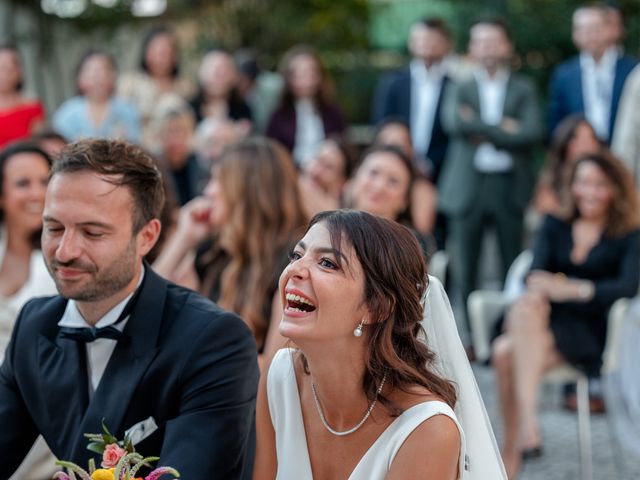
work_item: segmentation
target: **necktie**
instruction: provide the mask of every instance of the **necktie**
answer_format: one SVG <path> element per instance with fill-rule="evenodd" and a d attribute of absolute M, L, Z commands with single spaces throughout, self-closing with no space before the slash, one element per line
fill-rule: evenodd
<path fill-rule="evenodd" d="M 112 324 L 108 326 L 99 328 L 95 327 L 60 327 L 59 334 L 59 338 L 73 340 L 83 343 L 90 343 L 100 338 L 112 339 L 117 341 L 128 340 L 129 337 L 119 330 L 116 326 L 129 316 L 141 291 L 140 286 L 127 303 L 116 321 Z"/>

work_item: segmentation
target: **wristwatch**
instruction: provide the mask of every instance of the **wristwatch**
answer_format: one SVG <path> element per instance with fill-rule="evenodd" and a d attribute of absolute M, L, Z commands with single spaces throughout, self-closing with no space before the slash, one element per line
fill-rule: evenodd
<path fill-rule="evenodd" d="M 578 290 L 578 294 L 580 298 L 585 300 L 589 299 L 592 293 L 592 288 L 590 283 L 586 282 L 582 283 L 581 283 Z"/>

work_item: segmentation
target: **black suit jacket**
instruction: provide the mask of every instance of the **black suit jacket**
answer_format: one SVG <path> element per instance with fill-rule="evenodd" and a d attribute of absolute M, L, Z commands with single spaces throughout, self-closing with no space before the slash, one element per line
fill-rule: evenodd
<path fill-rule="evenodd" d="M 410 68 L 406 67 L 382 79 L 376 95 L 373 110 L 373 117 L 374 123 L 379 123 L 388 117 L 400 117 L 411 127 L 411 104 L 412 100 L 411 85 L 411 75 Z M 440 118 L 445 88 L 452 81 L 445 75 L 443 81 L 434 116 L 430 142 L 426 156 L 432 163 L 433 172 L 432 181 L 436 182 L 446 156 L 449 138 L 442 125 Z"/>
<path fill-rule="evenodd" d="M 147 267 L 142 290 L 124 331 L 132 340 L 117 344 L 97 389 L 89 400 L 84 345 L 58 338 L 58 324 L 67 302 L 60 296 L 30 300 L 19 315 L 0 375 L 0 478 L 8 478 L 21 462 L 38 434 L 42 434 L 56 457 L 86 466 L 88 459 L 95 455 L 88 451 L 83 433 L 99 433 L 103 418 L 115 437 L 123 439 L 125 430 L 152 416 L 160 429 L 135 446 L 142 455 L 161 455 L 160 465 L 172 465 L 188 480 L 223 478 L 235 479 L 241 476 L 254 415 L 258 376 L 256 348 L 252 335 L 242 320 L 195 293 L 167 282 Z"/>

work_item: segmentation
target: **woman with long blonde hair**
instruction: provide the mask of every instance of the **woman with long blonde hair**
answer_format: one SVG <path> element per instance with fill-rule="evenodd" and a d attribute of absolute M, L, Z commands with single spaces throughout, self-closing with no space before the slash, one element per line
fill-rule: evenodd
<path fill-rule="evenodd" d="M 272 141 L 257 136 L 229 146 L 212 169 L 211 177 L 203 196 L 196 198 L 182 208 L 176 232 L 154 265 L 155 270 L 173 280 L 196 289 L 216 302 L 222 307 L 235 312 L 241 316 L 254 332 L 259 350 L 264 347 L 279 275 L 288 261 L 287 254 L 293 243 L 304 227 L 306 220 L 297 185 L 297 175 L 290 157 L 284 148 Z"/>

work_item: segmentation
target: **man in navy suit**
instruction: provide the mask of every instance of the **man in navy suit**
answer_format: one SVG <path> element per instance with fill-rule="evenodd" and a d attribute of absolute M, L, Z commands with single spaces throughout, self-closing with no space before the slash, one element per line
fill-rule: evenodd
<path fill-rule="evenodd" d="M 451 39 L 449 31 L 444 21 L 438 18 L 426 18 L 415 23 L 411 28 L 408 45 L 413 59 L 408 66 L 383 78 L 374 97 L 373 118 L 374 124 L 390 117 L 399 117 L 410 126 L 413 145 L 419 168 L 427 172 L 433 182 L 437 181 L 446 153 L 448 138 L 441 125 L 440 114 L 444 88 L 449 81 L 445 59 L 451 49 Z"/>
<path fill-rule="evenodd" d="M 621 54 L 620 46 L 615 44 L 610 29 L 611 13 L 609 7 L 602 5 L 591 5 L 578 8 L 573 15 L 573 41 L 579 51 L 579 55 L 559 65 L 553 72 L 550 86 L 549 133 L 551 134 L 562 119 L 571 114 L 582 113 L 595 129 L 599 138 L 606 143 L 610 143 L 619 102 L 625 79 L 636 63 L 633 58 Z"/>
<path fill-rule="evenodd" d="M 115 436 L 122 440 L 126 430 L 132 431 L 136 450 L 144 456 L 160 455 L 159 464 L 175 466 L 186 479 L 241 478 L 253 421 L 258 377 L 256 349 L 252 334 L 241 319 L 193 292 L 169 283 L 153 272 L 142 260 L 156 242 L 161 228 L 159 218 L 164 198 L 161 176 L 150 157 L 137 147 L 120 141 L 88 140 L 67 146 L 52 171 L 45 202 L 42 247 L 47 266 L 61 295 L 30 300 L 20 312 L 0 373 L 0 479 L 7 479 L 19 465 L 39 433 L 43 436 L 52 452 L 59 458 L 85 465 L 91 456 L 82 433 L 100 433 L 103 420 Z"/>

